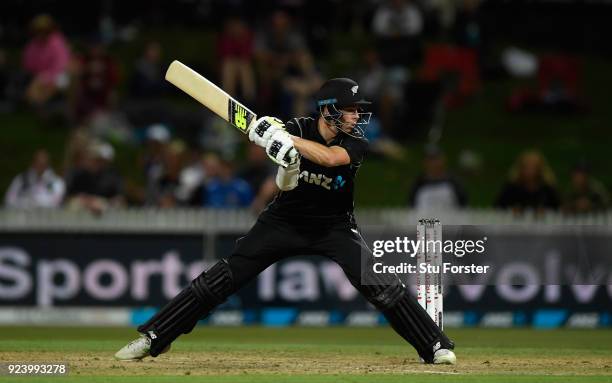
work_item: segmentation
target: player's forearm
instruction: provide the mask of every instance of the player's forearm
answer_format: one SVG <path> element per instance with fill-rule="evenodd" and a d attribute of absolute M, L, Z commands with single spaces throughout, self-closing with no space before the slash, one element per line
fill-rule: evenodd
<path fill-rule="evenodd" d="M 299 153 L 304 157 L 309 160 L 323 166 L 328 167 L 343 165 L 347 163 L 348 155 L 338 152 L 331 148 L 318 143 L 295 136 L 291 136 L 294 143 L 294 146 Z"/>

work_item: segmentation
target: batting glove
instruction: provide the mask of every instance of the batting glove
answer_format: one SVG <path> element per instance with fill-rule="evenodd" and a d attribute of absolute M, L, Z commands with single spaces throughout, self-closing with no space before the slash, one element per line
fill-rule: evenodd
<path fill-rule="evenodd" d="M 299 155 L 296 161 L 285 168 L 280 166 L 278 167 L 277 174 L 275 180 L 277 185 L 281 191 L 289 191 L 294 189 L 298 186 L 300 170 L 300 160 Z"/>
<path fill-rule="evenodd" d="M 265 148 L 268 146 L 268 142 L 273 135 L 278 131 L 285 131 L 285 127 L 283 122 L 277 118 L 268 116 L 264 116 L 259 118 L 253 123 L 248 132 L 249 140 L 259 146 Z"/>
<path fill-rule="evenodd" d="M 299 158 L 299 154 L 294 146 L 293 141 L 288 133 L 283 130 L 279 130 L 272 135 L 268 141 L 266 148 L 266 153 L 272 161 L 285 168 L 290 165 L 295 163 Z"/>

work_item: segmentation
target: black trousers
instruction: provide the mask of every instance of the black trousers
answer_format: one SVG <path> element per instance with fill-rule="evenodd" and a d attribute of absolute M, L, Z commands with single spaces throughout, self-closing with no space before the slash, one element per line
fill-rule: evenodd
<path fill-rule="evenodd" d="M 280 219 L 268 216 L 259 220 L 246 235 L 238 240 L 233 253 L 227 258 L 233 277 L 234 287 L 238 290 L 275 262 L 289 257 L 301 255 L 322 255 L 339 264 L 351 283 L 359 290 L 361 274 L 361 253 L 369 251 L 358 230 L 357 226 L 350 221 L 316 227 L 305 225 L 294 225 Z"/>

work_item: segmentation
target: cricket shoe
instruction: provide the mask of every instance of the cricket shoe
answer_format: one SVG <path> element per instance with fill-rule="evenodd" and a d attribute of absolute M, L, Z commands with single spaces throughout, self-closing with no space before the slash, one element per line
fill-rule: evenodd
<path fill-rule="evenodd" d="M 122 348 L 114 355 L 115 359 L 122 361 L 139 361 L 146 357 L 150 355 L 151 340 L 147 335 L 142 334 L 139 338 L 135 339 Z M 164 349 L 161 353 L 165 353 L 169 351 L 170 345 Z"/>
<path fill-rule="evenodd" d="M 438 349 L 434 354 L 433 364 L 445 364 L 452 365 L 456 364 L 456 357 L 455 353 L 451 350 L 447 349 Z"/>

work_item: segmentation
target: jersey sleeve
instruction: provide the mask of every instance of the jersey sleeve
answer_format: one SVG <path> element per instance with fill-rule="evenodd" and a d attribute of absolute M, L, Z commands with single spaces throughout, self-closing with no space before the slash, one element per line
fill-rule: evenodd
<path fill-rule="evenodd" d="M 303 136 L 300 128 L 299 123 L 296 119 L 291 119 L 285 123 L 285 128 L 288 133 L 295 136 L 301 137 Z"/>
<path fill-rule="evenodd" d="M 368 140 L 363 139 L 350 138 L 352 139 L 344 140 L 338 145 L 344 148 L 347 152 L 350 158 L 352 165 L 359 165 L 363 160 L 367 151 L 368 147 Z"/>

